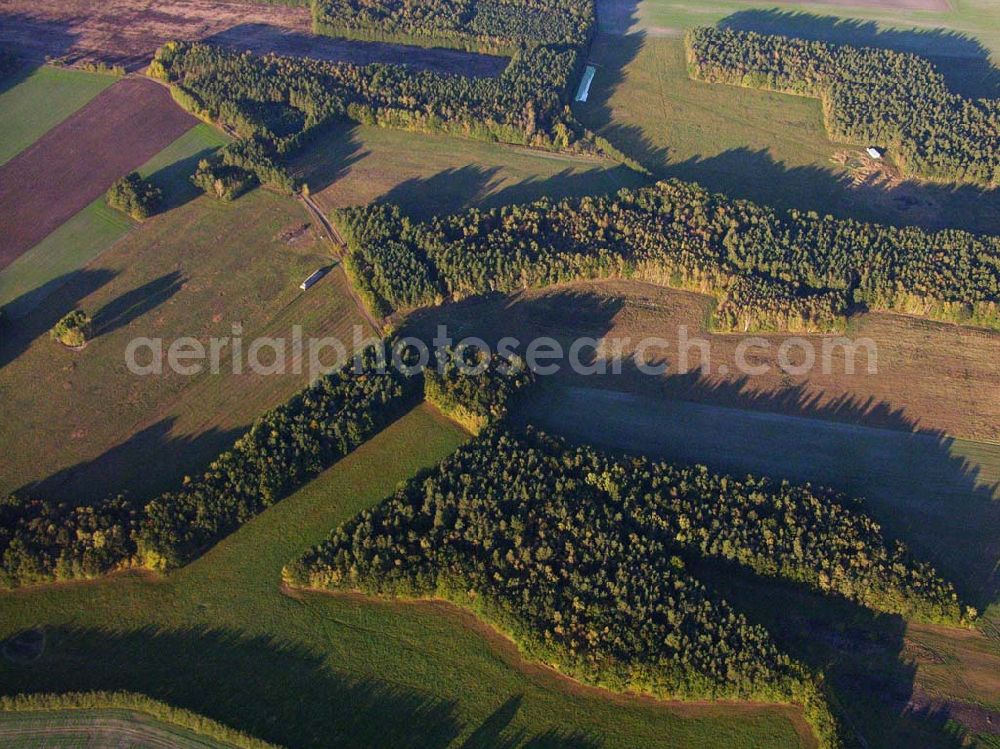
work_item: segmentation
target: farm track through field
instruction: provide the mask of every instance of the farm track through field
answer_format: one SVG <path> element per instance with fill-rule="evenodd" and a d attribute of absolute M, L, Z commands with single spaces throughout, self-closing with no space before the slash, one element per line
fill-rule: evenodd
<path fill-rule="evenodd" d="M 96 199 L 118 178 L 146 162 L 196 124 L 197 120 L 177 106 L 166 89 L 146 79 L 127 78 L 107 89 L 0 168 L 0 236 L 5 237 L 0 252 L 0 269 L 6 266 Z"/>
<path fill-rule="evenodd" d="M 0 45 L 14 48 L 25 56 L 42 61 L 46 56 L 59 57 L 71 63 L 87 61 L 122 65 L 134 71 L 148 63 L 157 47 L 170 40 L 203 40 L 241 50 L 364 64 L 375 62 L 400 63 L 427 70 L 458 73 L 469 76 L 496 76 L 507 66 L 507 58 L 453 50 L 345 40 L 312 34 L 310 9 L 276 4 L 222 2 L 218 0 L 107 0 L 30 1 L 26 0 L 4 0 L 0 5 Z"/>
<path fill-rule="evenodd" d="M 383 335 L 384 329 L 382 322 L 376 320 L 361 299 L 354 285 L 347 276 L 343 263 L 347 250 L 346 243 L 333 225 L 314 202 L 309 195 L 301 195 L 302 201 L 308 212 L 322 227 L 326 238 L 332 245 L 339 261 L 331 272 L 344 275 L 344 286 L 349 292 L 359 312 L 377 334 Z"/>

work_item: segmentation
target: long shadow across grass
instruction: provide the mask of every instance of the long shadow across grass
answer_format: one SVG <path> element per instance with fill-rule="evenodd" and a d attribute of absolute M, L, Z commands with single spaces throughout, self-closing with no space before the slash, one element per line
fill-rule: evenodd
<path fill-rule="evenodd" d="M 775 9 L 748 9 L 731 14 L 719 22 L 719 26 L 736 30 L 781 35 L 836 44 L 889 49 L 919 54 L 932 60 L 944 76 L 951 91 L 970 98 L 1000 98 L 1000 70 L 993 65 L 990 59 L 990 51 L 972 36 L 949 29 L 914 28 L 908 29 L 881 27 L 875 22 Z"/>
<path fill-rule="evenodd" d="M 3 309 L 3 316 L 0 320 L 0 367 L 5 366 L 26 350 L 35 339 L 45 334 L 64 316 L 75 309 L 80 301 L 110 282 L 117 274 L 109 270 L 80 269 L 54 279 L 10 302 Z M 51 294 L 53 301 L 43 306 L 38 305 L 39 300 L 49 298 Z"/>
<path fill-rule="evenodd" d="M 16 490 L 16 494 L 78 503 L 82 505 L 99 503 L 120 493 L 131 499 L 136 507 L 140 507 L 159 493 L 178 487 L 186 475 L 195 475 L 209 464 L 214 457 L 231 446 L 246 430 L 213 428 L 194 435 L 171 435 L 177 417 L 166 417 L 135 433 L 126 440 L 94 458 L 60 470 L 40 481 L 27 484 Z"/>

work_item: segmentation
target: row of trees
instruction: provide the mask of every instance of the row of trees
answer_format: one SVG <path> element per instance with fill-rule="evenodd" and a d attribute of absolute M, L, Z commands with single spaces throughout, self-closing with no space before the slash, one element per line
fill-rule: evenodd
<path fill-rule="evenodd" d="M 120 567 L 139 564 L 158 570 L 182 564 L 280 499 L 344 455 L 356 448 L 420 397 L 420 379 L 382 365 L 375 349 L 367 349 L 357 361 L 301 390 L 287 402 L 263 414 L 233 447 L 219 456 L 202 475 L 186 480 L 180 490 L 164 493 L 140 509 L 119 496 L 91 507 L 37 498 L 8 497 L 0 505 L 0 584 L 9 587 L 44 581 L 94 577 Z"/>
<path fill-rule="evenodd" d="M 565 282 L 583 278 L 630 277 L 715 295 L 719 301 L 716 325 L 729 330 L 828 330 L 840 327 L 851 304 L 1000 328 L 1000 237 L 974 235 L 957 229 L 929 232 L 913 227 L 899 228 L 792 211 L 783 214 L 748 201 L 710 193 L 697 185 L 670 179 L 645 188 L 621 190 L 617 195 L 536 202 L 468 212 L 415 224 L 401 217 L 395 207 L 371 206 L 339 211 L 333 217 L 344 230 L 355 265 L 365 270 L 355 276 L 377 311 L 408 308 L 450 295 L 455 297 Z"/>
<path fill-rule="evenodd" d="M 511 53 L 524 45 L 560 45 L 582 47 L 589 41 L 595 18 L 593 0 L 423 0 L 419 3 L 400 0 L 316 0 L 313 4 L 314 28 L 315 32 L 356 39 L 397 42 L 426 46 L 445 46 L 487 53 Z"/>
<path fill-rule="evenodd" d="M 579 58 L 576 49 L 542 46 L 519 50 L 499 78 L 478 78 L 416 70 L 404 65 L 376 64 L 362 65 L 239 53 L 205 44 L 170 42 L 159 48 L 149 69 L 150 75 L 171 84 L 178 104 L 204 119 L 219 122 L 241 138 L 265 145 L 271 156 L 291 153 L 310 139 L 320 126 L 341 119 L 365 124 L 433 132 L 542 148 L 606 153 L 625 159 L 609 143 L 578 126 L 566 105 L 567 88 L 578 67 Z"/>
<path fill-rule="evenodd" d="M 967 183 L 990 187 L 1000 184 L 1000 100 L 971 100 L 950 92 L 944 78 L 929 61 L 914 54 L 874 48 L 863 48 L 704 26 L 687 34 L 688 67 L 692 76 L 700 80 L 818 97 L 822 99 L 827 128 L 834 139 L 855 143 L 885 145 L 905 172 L 926 179 Z"/>

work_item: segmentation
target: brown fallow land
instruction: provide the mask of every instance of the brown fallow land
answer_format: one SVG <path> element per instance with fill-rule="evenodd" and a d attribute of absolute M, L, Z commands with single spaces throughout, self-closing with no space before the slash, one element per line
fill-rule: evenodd
<path fill-rule="evenodd" d="M 174 103 L 167 89 L 149 80 L 128 78 L 116 83 L 0 168 L 0 269 L 4 268 L 105 192 L 114 180 L 140 166 L 196 124 L 197 120 Z"/>
<path fill-rule="evenodd" d="M 845 335 L 856 347 L 835 346 L 837 336 L 810 334 L 795 337 L 815 352 L 816 364 L 802 375 L 783 370 L 778 353 L 788 334 L 765 334 L 743 353 L 752 373 L 743 372 L 736 355 L 746 336 L 710 332 L 705 326 L 711 310 L 710 297 L 638 282 L 617 280 L 580 282 L 500 296 L 478 297 L 411 314 L 402 329 L 431 337 L 438 324 L 445 324 L 454 338 L 475 334 L 492 343 L 509 334 L 525 343 L 539 336 L 552 336 L 566 348 L 578 337 L 619 339 L 627 362 L 643 339 L 663 338 L 669 345 L 649 347 L 642 356 L 653 364 L 666 364 L 667 370 L 660 376 L 645 375 L 626 363 L 621 375 L 575 375 L 564 370 L 556 378 L 567 384 L 603 387 L 662 398 L 823 418 L 881 428 L 933 431 L 977 440 L 1000 441 L 1000 336 L 998 332 L 894 314 L 866 313 L 856 317 Z M 796 344 L 789 347 L 788 359 L 793 368 L 804 363 L 804 349 Z M 681 373 L 680 348 L 685 337 L 688 342 L 687 373 Z M 700 340 L 708 344 L 708 372 L 702 372 Z M 592 356 L 590 348 L 583 350 L 584 361 Z"/>
<path fill-rule="evenodd" d="M 206 41 L 259 54 L 271 53 L 361 64 L 377 62 L 398 63 L 439 72 L 451 72 L 471 76 L 496 76 L 507 66 L 507 58 L 442 49 L 428 49 L 390 44 L 360 42 L 315 35 L 311 31 L 311 14 L 308 7 L 295 7 L 278 4 L 225 2 L 214 0 L 110 0 L 101 3 L 96 0 L 5 0 L 0 6 L 0 46 L 16 49 L 23 56 L 39 60 L 52 56 L 70 63 L 88 62 L 122 66 L 131 71 L 147 65 L 156 49 L 169 40 Z"/>

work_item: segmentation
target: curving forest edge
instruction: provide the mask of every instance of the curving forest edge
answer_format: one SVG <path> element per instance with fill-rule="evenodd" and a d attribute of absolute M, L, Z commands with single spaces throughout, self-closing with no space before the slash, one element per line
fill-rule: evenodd
<path fill-rule="evenodd" d="M 703 27 L 690 30 L 686 36 L 688 71 L 693 78 L 710 83 L 720 83 L 821 98 L 827 131 L 834 140 L 887 148 L 905 173 L 931 180 L 972 184 L 990 188 L 1000 185 L 1000 99 L 967 99 L 951 92 L 944 78 L 925 57 L 886 49 L 854 47 L 744 31 Z"/>
<path fill-rule="evenodd" d="M 917 314 L 943 320 L 1000 328 L 1000 237 L 975 235 L 959 230 L 928 232 L 914 227 L 898 228 L 792 210 L 783 214 L 751 202 L 708 192 L 696 184 L 672 180 L 637 189 L 623 189 L 615 195 L 540 201 L 412 222 L 394 206 L 373 205 L 336 211 L 333 217 L 348 242 L 347 268 L 373 314 L 382 315 L 470 295 L 597 278 L 632 278 L 713 295 L 717 301 L 714 324 L 721 330 L 829 331 L 841 328 L 852 307 Z"/>
<path fill-rule="evenodd" d="M 492 426 L 432 470 L 409 481 L 392 496 L 334 531 L 330 539 L 284 569 L 285 583 L 315 589 L 354 590 L 381 596 L 442 598 L 470 610 L 513 638 L 524 654 L 588 684 L 679 699 L 732 699 L 799 704 L 824 746 L 839 746 L 841 732 L 826 700 L 821 680 L 779 651 L 764 628 L 752 624 L 688 572 L 683 559 L 690 554 L 730 559 L 762 575 L 781 577 L 882 610 L 956 625 L 975 613 L 961 608 L 953 590 L 926 564 L 915 562 L 901 544 L 888 545 L 877 524 L 844 499 L 804 486 L 716 475 L 701 466 L 681 467 L 642 458 L 614 457 L 588 447 L 574 447 L 530 429 L 520 436 L 500 425 Z"/>

